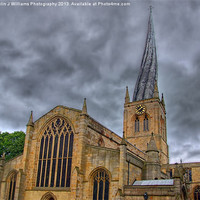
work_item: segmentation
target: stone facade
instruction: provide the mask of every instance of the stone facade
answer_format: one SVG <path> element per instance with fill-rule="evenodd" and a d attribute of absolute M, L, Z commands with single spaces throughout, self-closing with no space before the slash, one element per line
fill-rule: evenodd
<path fill-rule="evenodd" d="M 36 121 L 35 121 L 33 125 L 27 125 L 27 129 L 24 150 L 24 154 L 12 160 L 5 162 L 2 158 L 1 163 L 1 199 L 8 199 L 9 192 L 7 188 L 9 187 L 8 181 L 10 172 L 16 172 L 17 176 L 17 181 L 15 191 L 15 199 L 42 199 L 44 195 L 52 193 L 57 199 L 92 199 L 93 177 L 93 173 L 99 169 L 105 169 L 108 173 L 110 177 L 110 182 L 109 199 L 115 199 L 118 192 L 118 190 L 123 190 L 123 186 L 127 184 L 127 172 L 128 168 L 127 157 L 129 158 L 130 174 L 130 182 L 133 182 L 133 177 L 141 178 L 141 174 L 142 168 L 146 155 L 144 152 L 140 151 L 131 144 L 121 144 L 122 140 L 120 137 L 93 119 L 89 115 L 81 113 L 83 111 L 61 106 L 57 106 L 57 107 Z M 38 163 L 38 159 L 40 150 L 40 146 L 41 136 L 45 129 L 55 118 L 63 118 L 70 122 L 74 130 L 74 136 L 73 155 L 71 183 L 70 187 L 64 188 L 36 187 Z"/>
<path fill-rule="evenodd" d="M 133 144 L 140 149 L 145 152 L 147 149 L 147 144 L 150 140 L 152 131 L 154 133 L 155 141 L 156 141 L 156 145 L 159 151 L 160 161 L 161 159 L 161 164 L 166 164 L 169 162 L 169 158 L 167 140 L 166 125 L 166 121 L 165 108 L 159 98 L 153 98 L 155 99 L 150 99 L 146 100 L 131 102 L 126 103 L 124 107 L 124 130 L 125 136 L 127 140 L 128 141 Z M 136 113 L 136 106 L 140 104 L 144 106 L 145 106 L 145 113 L 138 115 Z M 143 128 L 143 123 L 145 116 L 146 114 L 148 118 L 148 129 L 144 131 Z M 136 118 L 138 118 L 140 123 L 140 126 L 142 130 L 138 131 L 135 131 L 135 122 Z"/>
<path fill-rule="evenodd" d="M 194 163 L 171 164 L 162 162 L 161 149 L 162 143 L 158 144 L 156 129 L 158 128 L 153 129 L 156 134 L 149 134 L 152 130 L 147 133 L 148 137 L 141 137 L 142 141 L 148 143 L 142 151 L 138 148 L 142 142 L 137 143 L 138 139 L 132 143 L 127 136 L 131 126 L 127 126 L 130 124 L 129 117 L 125 118 L 124 124 L 126 124 L 123 139 L 96 121 L 83 111 L 62 106 L 58 106 L 34 122 L 32 122 L 32 113 L 27 128 L 26 137 L 23 154 L 11 160 L 5 162 L 3 157 L 0 161 L 0 179 L 1 183 L 0 188 L 0 196 L 2 200 L 9 199 L 10 178 L 14 174 L 16 174 L 15 192 L 14 197 L 15 200 L 44 199 L 55 199 L 59 200 L 66 199 L 93 199 L 94 175 L 98 170 L 105 170 L 109 177 L 109 199 L 144 199 L 144 193 L 147 192 L 150 199 L 184 199 L 182 188 L 184 186 L 186 190 L 186 199 L 194 199 L 194 190 L 200 183 L 200 163 Z M 71 126 L 74 133 L 73 156 L 72 161 L 70 187 L 36 187 L 38 172 L 38 161 L 40 149 L 40 145 L 41 137 L 45 129 L 57 118 L 65 119 Z M 134 181 L 139 180 L 170 179 L 170 170 L 171 172 L 171 178 L 174 178 L 174 185 L 159 185 L 161 186 L 148 185 L 134 186 Z M 192 180 L 186 179 L 186 174 L 187 170 L 191 170 Z M 178 176 L 174 174 L 176 167 L 178 170 Z M 125 109 L 132 110 L 125 103 Z M 151 128 L 154 121 L 154 116 L 152 116 Z M 156 104 L 162 108 L 156 98 Z M 151 101 L 154 107 L 155 102 Z M 148 112 L 150 117 L 152 112 Z M 156 122 L 160 123 L 160 119 Z"/>

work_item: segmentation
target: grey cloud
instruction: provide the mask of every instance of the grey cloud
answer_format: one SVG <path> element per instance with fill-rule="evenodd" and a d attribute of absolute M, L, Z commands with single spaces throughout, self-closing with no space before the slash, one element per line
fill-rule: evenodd
<path fill-rule="evenodd" d="M 24 55 L 23 54 L 19 49 L 15 47 L 15 46 L 12 42 L 8 40 L 2 40 L 4 39 L 0 40 L 0 46 L 1 46 L 0 50 L 1 58 L 1 62 L 5 60 L 5 62 L 9 60 L 10 59 L 14 60 L 13 61 L 20 58 L 23 58 Z"/>
<path fill-rule="evenodd" d="M 7 76 L 11 73 L 11 69 L 6 66 L 3 64 L 1 64 L 0 67 L 0 77 Z"/>
<path fill-rule="evenodd" d="M 187 157 L 191 158 L 195 158 L 194 159 L 199 156 L 200 148 L 197 149 L 192 151 L 188 151 L 187 153 Z"/>
<path fill-rule="evenodd" d="M 4 50 L 8 50 L 9 48 L 9 50 L 13 48 L 14 47 L 11 41 L 7 40 L 0 40 L 0 44 L 2 52 Z"/>

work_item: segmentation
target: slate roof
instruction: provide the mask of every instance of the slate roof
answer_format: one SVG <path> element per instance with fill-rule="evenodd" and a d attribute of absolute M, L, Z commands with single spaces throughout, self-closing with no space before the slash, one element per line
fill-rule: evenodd
<path fill-rule="evenodd" d="M 135 181 L 133 184 L 133 186 L 156 186 L 167 185 L 165 186 L 170 185 L 174 185 L 174 180 L 172 179 L 166 179 L 162 180 L 149 180 Z"/>
<path fill-rule="evenodd" d="M 150 6 L 150 12 L 148 24 L 148 29 L 145 47 L 141 65 L 139 73 L 135 87 L 133 97 L 133 101 L 137 101 L 147 99 L 153 98 L 154 96 L 154 92 L 155 84 L 157 84 L 157 74 L 158 68 L 157 59 L 156 48 L 154 31 L 152 15 L 152 9 Z"/>

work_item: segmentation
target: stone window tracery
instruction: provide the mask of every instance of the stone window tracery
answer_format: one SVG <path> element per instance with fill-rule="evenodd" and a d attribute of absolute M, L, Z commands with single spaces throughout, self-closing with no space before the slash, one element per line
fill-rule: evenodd
<path fill-rule="evenodd" d="M 72 160 L 73 145 L 74 135 L 72 128 L 69 123 L 65 119 L 57 118 L 49 124 L 44 131 L 41 138 L 39 156 L 38 167 L 36 185 L 38 187 L 70 187 L 71 172 Z"/>
<path fill-rule="evenodd" d="M 93 200 L 108 200 L 109 198 L 109 176 L 106 172 L 105 170 L 101 169 L 99 170 L 94 174 L 93 179 Z"/>
<path fill-rule="evenodd" d="M 42 196 L 41 200 L 57 200 L 56 196 L 51 192 L 48 192 Z"/>
<path fill-rule="evenodd" d="M 190 168 L 186 168 L 185 171 L 184 178 L 186 182 L 192 182 L 192 169 Z"/>
<path fill-rule="evenodd" d="M 14 173 L 11 175 L 10 176 L 7 183 L 8 187 L 7 194 L 7 200 L 14 200 L 15 191 L 16 185 L 17 174 L 15 173 Z"/>
<path fill-rule="evenodd" d="M 200 200 L 200 186 L 197 186 L 194 191 L 194 200 Z"/>

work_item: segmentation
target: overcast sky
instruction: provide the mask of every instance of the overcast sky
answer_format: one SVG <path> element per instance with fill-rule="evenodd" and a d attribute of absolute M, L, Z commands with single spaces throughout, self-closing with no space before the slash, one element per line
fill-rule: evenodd
<path fill-rule="evenodd" d="M 149 5 L 153 5 L 153 16 L 159 69 L 158 82 L 160 95 L 164 92 L 167 112 L 167 129 L 171 163 L 177 162 L 181 159 L 186 162 L 200 161 L 200 69 L 200 1 L 182 0 L 154 1 L 136 0 L 124 0 L 124 2 L 130 2 L 130 6 L 66 6 L 60 7 L 18 6 L 0 6 L 0 131 L 9 131 L 26 130 L 26 126 L 31 110 L 33 110 L 35 120 L 56 106 L 61 105 L 81 109 L 84 97 L 87 98 L 88 114 L 116 133 L 122 136 L 123 116 L 123 108 L 125 92 L 125 87 L 129 85 L 129 91 L 132 99 L 133 92 L 143 53 L 146 37 L 149 12 Z M 93 4 L 97 0 L 87 0 Z M 112 0 L 104 0 L 105 3 Z M 117 0 L 111 2 L 122 2 Z"/>

